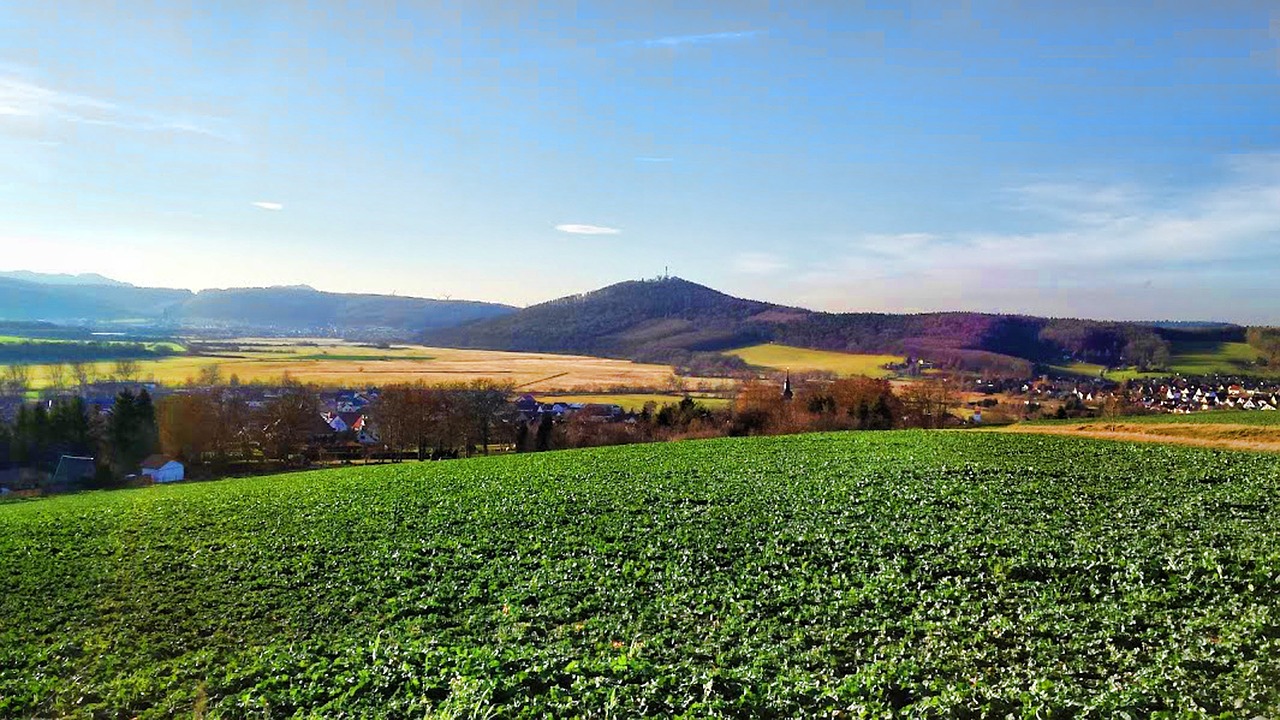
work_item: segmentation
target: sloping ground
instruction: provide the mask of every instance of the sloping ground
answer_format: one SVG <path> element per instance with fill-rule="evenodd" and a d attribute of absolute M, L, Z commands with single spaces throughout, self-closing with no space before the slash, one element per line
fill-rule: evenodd
<path fill-rule="evenodd" d="M 884 367 L 889 363 L 902 363 L 905 358 L 900 356 L 876 354 L 859 354 L 807 349 L 770 343 L 732 350 L 726 353 L 740 358 L 752 366 L 779 370 L 831 372 L 841 376 L 862 375 L 879 378 L 888 377 L 894 373 Z"/>
<path fill-rule="evenodd" d="M 1004 432 L 1078 436 L 1088 438 L 1134 442 L 1159 442 L 1192 446 L 1263 452 L 1280 452 L 1280 426 L 1266 426 L 1235 424 L 1183 423 L 1161 423 L 1104 422 L 1072 425 L 1062 424 L 1049 425 L 1017 424 L 1000 429 Z"/>
<path fill-rule="evenodd" d="M 427 344 L 502 350 L 574 353 L 648 359 L 671 353 L 721 349 L 760 342 L 767 327 L 750 319 L 772 310 L 802 313 L 806 312 L 733 297 L 677 277 L 658 280 L 623 282 L 580 295 L 570 296 L 529 307 L 510 315 L 426 333 Z"/>
<path fill-rule="evenodd" d="M 1050 420 L 1016 424 L 1001 429 L 1010 432 L 1082 436 L 1104 439 L 1146 442 L 1162 442 L 1205 447 L 1274 452 L 1280 451 L 1280 411 L 1212 411 L 1192 414 L 1158 414 L 1107 419 L 1069 420 Z"/>
<path fill-rule="evenodd" d="M 1243 342 L 1202 342 L 1182 340 L 1175 340 L 1172 344 L 1172 350 L 1168 369 L 1160 372 L 1143 372 L 1130 368 L 1108 371 L 1105 376 L 1113 380 L 1162 377 L 1175 373 L 1187 376 L 1204 376 L 1213 375 L 1273 377 L 1280 374 L 1280 370 L 1258 365 L 1257 361 L 1263 352 Z"/>
<path fill-rule="evenodd" d="M 1280 705 L 1280 457 L 1038 436 L 916 431 L 719 440 L 332 471 L 75 496 L 0 506 L 0 716 L 9 717 L 524 717 L 609 716 L 712 717 L 1278 717 Z"/>

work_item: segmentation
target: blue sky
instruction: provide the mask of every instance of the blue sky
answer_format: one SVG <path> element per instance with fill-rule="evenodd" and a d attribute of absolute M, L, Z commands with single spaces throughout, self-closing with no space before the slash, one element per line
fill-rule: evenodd
<path fill-rule="evenodd" d="M 304 283 L 323 289 L 533 303 L 627 279 L 670 272 L 738 295 L 829 310 L 911 311 L 957 309 L 1118 318 L 1200 318 L 1280 323 L 1280 10 L 1273 2 L 873 3 L 508 3 L 473 1 L 338 7 L 339 3 L 0 3 L 0 269 L 101 273 L 138 284 L 197 288 Z"/>

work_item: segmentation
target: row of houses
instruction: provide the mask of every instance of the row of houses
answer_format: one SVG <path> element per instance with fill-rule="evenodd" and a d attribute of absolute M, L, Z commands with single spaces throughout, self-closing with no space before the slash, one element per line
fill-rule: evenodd
<path fill-rule="evenodd" d="M 540 402 L 532 395 L 525 394 L 515 401 L 515 408 L 520 421 L 531 423 L 548 416 L 556 420 L 564 420 L 574 417 L 596 422 L 621 422 L 628 419 L 628 414 L 620 405 L 604 403 L 585 403 L 560 401 Z"/>
<path fill-rule="evenodd" d="M 1141 384 L 1129 389 L 1129 401 L 1150 410 L 1177 413 L 1184 413 L 1227 409 L 1273 411 L 1280 409 L 1280 387 L 1270 386 L 1262 384 L 1248 385 L 1244 383 L 1203 383 L 1184 382 L 1163 384 Z"/>

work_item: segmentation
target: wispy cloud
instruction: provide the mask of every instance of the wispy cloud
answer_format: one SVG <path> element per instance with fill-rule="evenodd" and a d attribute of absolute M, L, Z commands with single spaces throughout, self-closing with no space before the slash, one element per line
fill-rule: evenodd
<path fill-rule="evenodd" d="M 1035 210 L 1041 228 L 1022 232 L 981 231 L 864 235 L 850 241 L 848 254 L 800 272 L 807 302 L 834 309 L 921 310 L 972 309 L 1133 318 L 1206 317 L 1280 322 L 1270 291 L 1280 258 L 1280 156 L 1259 156 L 1226 162 L 1228 177 L 1215 186 L 1171 199 L 1151 188 L 1109 186 L 1065 181 L 1010 188 L 1011 210 Z"/>
<path fill-rule="evenodd" d="M 760 252 L 748 252 L 737 255 L 732 262 L 733 270 L 738 273 L 761 276 L 774 275 L 787 269 L 791 266 L 785 259 L 775 254 Z"/>
<path fill-rule="evenodd" d="M 584 235 L 614 235 L 618 234 L 622 231 L 616 228 L 586 224 L 561 224 L 554 227 L 555 229 L 566 233 Z"/>
<path fill-rule="evenodd" d="M 645 47 L 673 47 L 689 45 L 750 40 L 764 35 L 767 31 L 759 30 L 751 30 L 747 31 L 719 32 L 713 33 L 666 36 L 625 43 Z"/>
<path fill-rule="evenodd" d="M 255 201 L 250 204 L 256 207 L 264 210 L 273 211 L 279 211 L 283 209 L 283 204 L 275 202 L 263 201 Z"/>
<path fill-rule="evenodd" d="M 151 111 L 93 96 L 61 91 L 12 74 L 0 75 L 0 120 L 7 118 L 13 121 L 30 120 L 44 122 L 52 121 L 108 127 L 133 131 L 153 131 L 195 134 L 227 140 L 234 139 L 216 120 L 209 118 L 182 116 Z"/>
<path fill-rule="evenodd" d="M 1105 223 L 1119 219 L 1149 201 L 1145 193 L 1135 186 L 1118 184 L 1090 184 L 1061 182 L 1037 182 L 1009 188 L 1008 192 L 1014 197 L 1013 208 L 1048 216 L 1065 222 L 1089 224 Z"/>
<path fill-rule="evenodd" d="M 639 156 L 634 158 L 636 162 L 645 163 L 669 163 L 674 162 L 674 158 L 669 157 L 643 156 Z"/>

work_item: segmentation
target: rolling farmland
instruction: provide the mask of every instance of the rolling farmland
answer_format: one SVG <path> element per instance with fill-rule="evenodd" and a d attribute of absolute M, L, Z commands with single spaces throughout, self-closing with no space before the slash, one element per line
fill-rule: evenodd
<path fill-rule="evenodd" d="M 140 378 L 176 386 L 198 376 L 202 368 L 217 365 L 225 379 L 234 374 L 242 382 L 276 382 L 286 373 L 295 380 L 326 386 L 362 386 L 421 381 L 430 385 L 482 379 L 513 383 L 521 390 L 544 392 L 561 391 L 600 391 L 618 387 L 666 389 L 671 383 L 673 372 L 669 366 L 584 356 L 439 348 L 399 344 L 388 349 L 330 340 L 293 341 L 266 339 L 249 339 L 231 342 L 236 348 L 211 354 L 178 356 L 138 362 Z M 710 389 L 724 386 L 728 382 L 721 379 L 685 378 L 687 386 Z M 47 383 L 47 366 L 32 367 L 36 387 Z M 102 362 L 95 364 L 97 377 L 109 377 L 113 363 Z"/>
<path fill-rule="evenodd" d="M 847 717 L 894 714 L 920 716 L 1275 717 L 1280 704 L 1280 458 L 1268 455 L 996 433 L 907 431 L 720 440 L 373 467 L 52 498 L 0 506 L 0 716 L 204 716 L 525 717 L 588 715 Z"/>
<path fill-rule="evenodd" d="M 903 362 L 904 358 L 892 355 L 858 354 L 809 349 L 770 343 L 729 351 L 725 354 L 735 355 L 753 366 L 781 371 L 787 369 L 798 372 L 809 371 L 832 372 L 839 376 L 862 375 L 879 378 L 890 377 L 893 373 L 882 366 L 887 364 Z"/>

